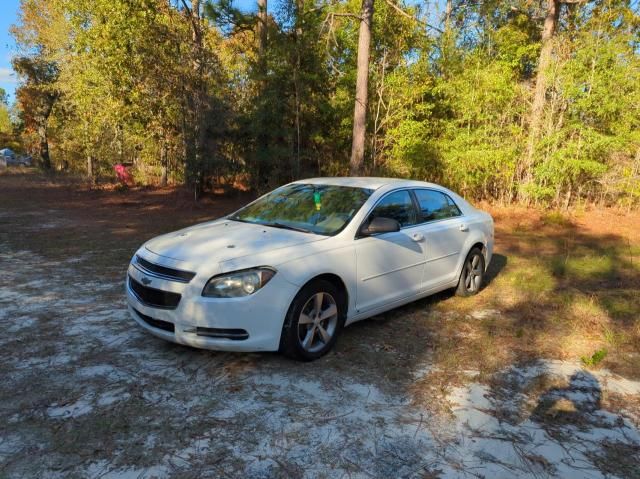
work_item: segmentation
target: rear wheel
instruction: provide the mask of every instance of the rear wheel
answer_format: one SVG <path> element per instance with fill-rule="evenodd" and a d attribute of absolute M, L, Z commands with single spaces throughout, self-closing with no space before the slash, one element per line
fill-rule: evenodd
<path fill-rule="evenodd" d="M 280 350 L 286 355 L 300 360 L 309 361 L 319 358 L 328 352 L 333 346 L 344 322 L 343 295 L 332 283 L 324 280 L 316 280 L 305 286 L 295 297 L 289 309 L 281 335 Z"/>
<path fill-rule="evenodd" d="M 477 294 L 481 289 L 484 277 L 485 269 L 485 261 L 482 252 L 479 248 L 473 248 L 468 255 L 463 266 L 456 292 L 458 296 L 468 297 Z"/>

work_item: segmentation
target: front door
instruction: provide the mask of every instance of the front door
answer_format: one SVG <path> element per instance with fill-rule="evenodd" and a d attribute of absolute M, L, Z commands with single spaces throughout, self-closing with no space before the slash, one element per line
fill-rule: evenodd
<path fill-rule="evenodd" d="M 425 258 L 424 241 L 416 227 L 417 215 L 409 190 L 400 190 L 389 193 L 378 202 L 367 219 L 367 223 L 376 217 L 394 218 L 402 226 L 400 231 L 356 239 L 357 277 L 356 308 L 358 312 L 364 312 L 418 294 L 421 290 Z"/>

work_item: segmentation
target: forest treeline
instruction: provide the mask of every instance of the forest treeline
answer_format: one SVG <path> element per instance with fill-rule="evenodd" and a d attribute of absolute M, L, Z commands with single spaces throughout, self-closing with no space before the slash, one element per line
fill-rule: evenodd
<path fill-rule="evenodd" d="M 42 167 L 84 172 L 91 179 L 113 173 L 113 164 L 128 163 L 137 180 L 144 183 L 184 183 L 200 189 L 214 183 L 240 181 L 260 191 L 303 176 L 359 174 L 409 177 L 442 183 L 469 197 L 566 205 L 581 200 L 631 205 L 640 201 L 640 20 L 638 1 L 610 0 L 498 0 L 409 2 L 401 0 L 269 0 L 257 0 L 253 14 L 239 11 L 230 0 L 22 0 L 18 23 L 12 29 L 19 51 L 12 63 L 20 78 L 14 127 L 25 148 L 36 154 Z"/>

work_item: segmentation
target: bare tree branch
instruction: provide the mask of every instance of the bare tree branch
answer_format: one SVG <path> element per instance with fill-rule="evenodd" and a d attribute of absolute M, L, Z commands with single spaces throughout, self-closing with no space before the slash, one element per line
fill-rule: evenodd
<path fill-rule="evenodd" d="M 353 13 L 348 13 L 328 12 L 327 17 L 331 16 L 332 17 L 349 17 L 354 18 L 358 20 L 361 20 L 361 16 Z"/>
<path fill-rule="evenodd" d="M 187 4 L 185 0 L 181 0 L 183 7 L 187 12 L 190 17 L 191 14 L 191 10 L 189 6 Z"/>
<path fill-rule="evenodd" d="M 385 0 L 386 3 L 400 14 L 405 17 L 418 23 L 426 27 L 434 30 L 440 33 L 445 33 L 439 28 L 431 25 L 427 23 L 408 13 L 402 9 L 391 0 Z"/>

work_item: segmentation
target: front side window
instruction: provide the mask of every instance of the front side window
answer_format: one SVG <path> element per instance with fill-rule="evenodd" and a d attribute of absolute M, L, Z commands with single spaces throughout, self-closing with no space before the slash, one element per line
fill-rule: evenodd
<path fill-rule="evenodd" d="M 461 212 L 448 195 L 432 190 L 414 190 L 420 210 L 421 216 L 421 221 L 425 222 L 450 218 L 460 216 Z"/>
<path fill-rule="evenodd" d="M 407 190 L 401 190 L 389 194 L 382 199 L 375 207 L 369 217 L 369 221 L 376 217 L 382 217 L 394 219 L 403 227 L 413 225 L 417 223 L 416 212 L 410 195 Z"/>
<path fill-rule="evenodd" d="M 277 189 L 238 211 L 227 218 L 232 220 L 325 235 L 332 235 L 337 233 L 345 227 L 374 191 L 369 189 L 332 185 L 310 184 L 290 184 Z"/>

